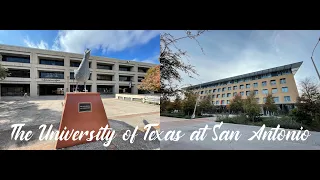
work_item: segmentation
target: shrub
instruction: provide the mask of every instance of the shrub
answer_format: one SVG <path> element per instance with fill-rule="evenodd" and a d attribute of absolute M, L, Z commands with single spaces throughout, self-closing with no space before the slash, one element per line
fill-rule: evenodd
<path fill-rule="evenodd" d="M 248 121 L 248 118 L 244 115 L 239 115 L 241 116 L 231 117 L 218 117 L 216 121 L 216 122 L 220 122 L 238 124 L 261 126 L 262 126 L 264 123 L 266 127 L 269 127 L 274 128 L 278 126 L 279 123 L 280 127 L 280 128 L 293 129 L 300 129 L 302 125 L 306 130 L 306 126 L 303 126 L 302 124 L 295 121 L 292 118 L 288 117 L 276 118 L 278 117 L 261 117 L 261 121 L 257 122 Z"/>

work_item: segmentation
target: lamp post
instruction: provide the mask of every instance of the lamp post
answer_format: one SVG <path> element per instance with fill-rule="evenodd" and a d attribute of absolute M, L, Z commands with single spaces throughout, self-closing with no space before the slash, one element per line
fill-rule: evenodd
<path fill-rule="evenodd" d="M 200 94 L 198 94 L 195 105 L 193 113 L 191 117 L 191 119 L 194 119 L 195 118 L 196 108 L 198 104 L 198 100 L 200 96 L 198 95 Z M 200 88 L 198 89 L 201 89 L 201 84 L 203 83 L 199 80 L 195 78 L 193 79 L 195 79 L 199 81 L 200 81 Z"/>
<path fill-rule="evenodd" d="M 317 73 L 319 79 L 320 81 L 320 75 L 316 66 L 313 59 L 313 54 L 317 46 L 320 41 L 320 37 L 319 39 L 313 50 L 311 58 L 312 61 L 315 69 Z"/>

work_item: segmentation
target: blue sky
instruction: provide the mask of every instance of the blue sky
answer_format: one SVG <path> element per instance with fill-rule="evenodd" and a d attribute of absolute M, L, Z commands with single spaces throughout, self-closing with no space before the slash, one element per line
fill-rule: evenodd
<path fill-rule="evenodd" d="M 155 31 L 139 30 L 133 31 L 125 30 L 121 31 L 111 30 L 65 30 L 61 31 L 57 30 L 0 30 L 0 44 L 23 46 L 37 48 L 54 50 L 77 53 L 83 53 L 84 49 L 88 48 L 92 49 L 91 56 L 101 56 L 126 60 L 132 60 L 159 64 L 158 60 L 160 45 L 160 31 Z"/>
<path fill-rule="evenodd" d="M 300 81 L 306 77 L 314 78 L 315 81 L 320 82 L 318 78 L 310 57 L 314 47 L 319 39 L 320 35 L 320 31 L 311 31 L 303 30 L 299 31 L 291 30 L 244 30 L 240 31 L 234 30 L 212 30 L 202 35 L 199 39 L 205 53 L 204 55 L 196 42 L 188 39 L 180 41 L 178 45 L 182 49 L 188 51 L 189 58 L 182 60 L 194 66 L 198 73 L 197 80 L 189 78 L 187 75 L 183 75 L 184 80 L 181 85 L 182 86 L 189 84 L 198 84 L 200 81 L 205 82 L 243 74 L 283 65 L 303 61 L 302 65 L 295 76 L 298 86 Z M 320 43 L 314 53 L 314 60 L 320 72 Z M 184 35 L 185 31 L 169 31 L 176 37 L 180 37 Z"/>

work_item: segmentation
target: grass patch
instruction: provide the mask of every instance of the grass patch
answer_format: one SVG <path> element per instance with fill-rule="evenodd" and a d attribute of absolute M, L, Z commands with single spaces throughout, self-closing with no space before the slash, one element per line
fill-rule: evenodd
<path fill-rule="evenodd" d="M 298 123 L 290 118 L 291 117 L 261 117 L 262 119 L 261 121 L 255 122 L 250 121 L 247 117 L 243 115 L 238 115 L 240 116 L 230 117 L 218 117 L 216 121 L 216 122 L 220 122 L 222 121 L 225 123 L 241 124 L 248 125 L 262 126 L 264 123 L 266 127 L 276 128 L 279 124 L 280 126 L 280 128 L 293 129 L 298 130 L 302 127 L 301 126 L 305 129 L 308 127 L 299 123 Z"/>

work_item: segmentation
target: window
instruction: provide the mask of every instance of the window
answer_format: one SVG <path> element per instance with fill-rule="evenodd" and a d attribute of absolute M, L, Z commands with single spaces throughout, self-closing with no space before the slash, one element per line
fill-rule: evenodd
<path fill-rule="evenodd" d="M 203 91 L 201 91 L 201 94 L 203 94 Z"/>
<path fill-rule="evenodd" d="M 229 92 L 231 89 L 231 87 L 228 87 Z"/>
<path fill-rule="evenodd" d="M 286 84 L 286 78 L 282 78 L 281 80 L 280 78 L 280 84 Z"/>
<path fill-rule="evenodd" d="M 126 82 L 131 81 L 131 77 L 129 76 L 119 76 L 119 81 L 128 81 Z M 206 93 L 207 93 L 207 92 L 206 91 Z"/>
<path fill-rule="evenodd" d="M 276 80 L 271 80 L 270 83 L 272 85 L 276 85 Z"/>
<path fill-rule="evenodd" d="M 110 81 L 112 81 L 112 75 L 98 74 L 97 75 L 97 80 Z"/>
<path fill-rule="evenodd" d="M 290 102 L 291 100 L 290 96 L 284 96 L 284 101 L 286 102 Z"/>
<path fill-rule="evenodd" d="M 272 94 L 273 94 L 277 93 L 277 88 L 272 88 Z"/>
<path fill-rule="evenodd" d="M 240 89 L 244 89 L 244 85 L 240 85 Z"/>
<path fill-rule="evenodd" d="M 282 92 L 288 92 L 288 87 L 282 87 Z"/>
<path fill-rule="evenodd" d="M 221 88 L 218 88 L 218 92 L 220 92 Z"/>
<path fill-rule="evenodd" d="M 212 98 L 215 98 L 215 95 L 212 95 Z"/>
<path fill-rule="evenodd" d="M 250 84 L 246 84 L 246 88 L 250 88 Z"/>
<path fill-rule="evenodd" d="M 222 94 L 222 97 L 225 97 L 225 94 Z"/>
<path fill-rule="evenodd" d="M 262 83 L 262 86 L 266 86 L 267 84 L 266 80 L 265 82 L 264 80 Z"/>
<path fill-rule="evenodd" d="M 64 79 L 64 72 L 39 72 L 39 77 L 42 78 L 57 79 Z"/>
<path fill-rule="evenodd" d="M 2 61 L 10 62 L 25 63 L 30 63 L 30 59 L 29 57 L 25 57 L 13 56 L 2 55 Z"/>
<path fill-rule="evenodd" d="M 213 93 L 217 92 L 216 91 L 216 89 L 213 89 Z"/>
<path fill-rule="evenodd" d="M 233 86 L 233 90 L 237 90 L 237 86 Z"/>
<path fill-rule="evenodd" d="M 221 104 L 224 105 L 225 104 L 225 100 L 221 100 Z"/>
<path fill-rule="evenodd" d="M 227 104 L 230 104 L 230 100 L 227 100 Z"/>
<path fill-rule="evenodd" d="M 145 78 L 143 77 L 139 77 L 138 75 L 138 82 L 143 82 L 141 81 Z"/>
<path fill-rule="evenodd" d="M 258 87 L 258 83 L 255 83 L 253 84 L 255 89 L 256 88 Z"/>
<path fill-rule="evenodd" d="M 82 61 L 74 60 L 70 60 L 70 67 L 79 67 L 81 62 Z M 89 62 L 89 68 L 91 68 L 91 62 Z M 98 65 L 97 64 L 97 66 L 98 66 Z"/>
<path fill-rule="evenodd" d="M 145 73 L 149 70 L 149 68 L 139 67 L 138 68 L 138 72 Z"/>
<path fill-rule="evenodd" d="M 217 94 L 217 98 L 221 97 L 220 96 L 220 94 Z"/>
<path fill-rule="evenodd" d="M 208 92 L 208 90 L 205 90 L 205 94 L 209 93 Z"/>
<path fill-rule="evenodd" d="M 254 90 L 254 94 L 257 95 L 258 95 L 258 90 Z"/>
<path fill-rule="evenodd" d="M 227 93 L 227 97 L 231 97 L 231 93 Z"/>
<path fill-rule="evenodd" d="M 226 88 L 222 88 L 222 92 L 224 92 Z"/>
<path fill-rule="evenodd" d="M 123 66 L 119 66 L 119 71 L 131 71 L 131 67 Z"/>
<path fill-rule="evenodd" d="M 209 90 L 208 93 L 211 93 L 211 90 Z"/>
<path fill-rule="evenodd" d="M 97 63 L 97 69 L 103 69 L 108 70 L 112 70 L 112 65 L 105 64 Z"/>
<path fill-rule="evenodd" d="M 263 89 L 262 92 L 264 94 L 268 94 L 268 89 Z"/>
<path fill-rule="evenodd" d="M 255 98 L 256 102 L 259 103 L 259 98 Z"/>
<path fill-rule="evenodd" d="M 246 96 L 249 96 L 250 95 L 250 91 L 246 91 Z"/>
<path fill-rule="evenodd" d="M 15 77 L 26 78 L 30 78 L 30 70 L 24 69 L 10 69 L 12 68 L 8 69 L 8 77 Z"/>
<path fill-rule="evenodd" d="M 263 99 L 263 103 L 266 103 L 266 99 L 268 98 L 264 97 Z"/>
<path fill-rule="evenodd" d="M 236 96 L 237 94 L 237 92 L 235 92 L 234 91 L 233 96 Z"/>
<path fill-rule="evenodd" d="M 216 105 L 219 105 L 219 101 L 216 101 Z"/>
<path fill-rule="evenodd" d="M 240 92 L 240 95 L 243 96 L 244 96 L 244 91 Z"/>
<path fill-rule="evenodd" d="M 40 64 L 48 65 L 63 66 L 64 66 L 64 61 L 63 60 L 59 60 L 45 59 L 40 59 Z"/>
<path fill-rule="evenodd" d="M 278 103 L 279 101 L 279 97 L 274 97 L 273 99 L 275 103 Z"/>

